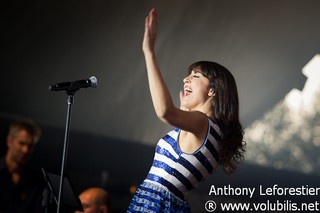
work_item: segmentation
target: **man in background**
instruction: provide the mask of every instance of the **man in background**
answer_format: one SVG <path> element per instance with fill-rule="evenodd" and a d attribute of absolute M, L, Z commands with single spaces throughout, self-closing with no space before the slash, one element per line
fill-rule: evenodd
<path fill-rule="evenodd" d="M 34 149 L 40 137 L 41 133 L 40 127 L 30 120 L 19 120 L 11 123 L 7 137 L 6 143 L 8 148 L 6 153 L 0 160 L 0 213 L 39 213 L 44 211 L 41 205 L 41 200 L 44 184 L 43 178 L 39 172 L 28 164 L 28 161 L 32 155 Z"/>
<path fill-rule="evenodd" d="M 89 188 L 83 191 L 79 196 L 82 205 L 85 213 L 108 213 L 109 211 L 109 198 L 108 194 L 105 190 L 101 188 L 93 187 L 94 188 Z M 79 213 L 79 211 L 76 211 L 76 213 Z"/>

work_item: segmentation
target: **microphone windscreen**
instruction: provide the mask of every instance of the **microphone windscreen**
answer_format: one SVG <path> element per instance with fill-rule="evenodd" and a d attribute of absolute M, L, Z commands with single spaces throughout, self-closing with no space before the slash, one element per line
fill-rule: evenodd
<path fill-rule="evenodd" d="M 91 82 L 91 87 L 92 87 L 96 88 L 97 86 L 97 78 L 94 76 L 93 76 L 89 78 Z"/>

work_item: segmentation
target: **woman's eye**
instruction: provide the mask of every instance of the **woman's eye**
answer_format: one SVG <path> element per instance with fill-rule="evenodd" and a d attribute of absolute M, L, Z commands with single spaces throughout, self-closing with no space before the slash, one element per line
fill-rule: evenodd
<path fill-rule="evenodd" d="M 200 78 L 200 76 L 198 75 L 193 75 L 194 78 Z"/>

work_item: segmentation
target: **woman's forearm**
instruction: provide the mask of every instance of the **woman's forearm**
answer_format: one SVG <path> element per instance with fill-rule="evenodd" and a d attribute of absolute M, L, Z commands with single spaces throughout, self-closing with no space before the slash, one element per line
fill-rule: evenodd
<path fill-rule="evenodd" d="M 155 111 L 157 115 L 161 120 L 166 121 L 166 117 L 170 115 L 170 113 L 175 107 L 173 103 L 172 98 L 170 94 L 166 84 L 161 74 L 157 61 L 155 53 L 151 51 L 147 52 L 144 52 L 146 63 L 148 78 L 149 87 L 153 104 Z"/>

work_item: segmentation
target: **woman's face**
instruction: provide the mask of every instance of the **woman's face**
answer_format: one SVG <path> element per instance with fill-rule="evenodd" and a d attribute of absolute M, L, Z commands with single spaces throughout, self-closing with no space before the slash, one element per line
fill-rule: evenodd
<path fill-rule="evenodd" d="M 210 83 L 208 78 L 203 75 L 199 69 L 195 69 L 191 71 L 190 75 L 189 75 L 183 79 L 184 85 L 184 91 L 183 96 L 181 102 L 181 106 L 185 107 L 191 110 L 196 109 L 201 106 L 206 102 L 214 95 L 213 91 L 210 87 Z"/>

